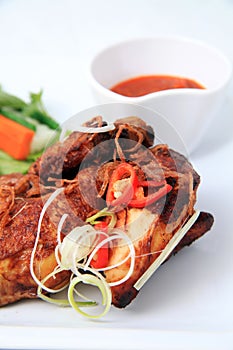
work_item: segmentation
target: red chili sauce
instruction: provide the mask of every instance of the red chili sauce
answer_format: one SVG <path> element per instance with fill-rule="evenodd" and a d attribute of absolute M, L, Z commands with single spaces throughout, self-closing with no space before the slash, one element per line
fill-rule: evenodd
<path fill-rule="evenodd" d="M 146 76 L 140 76 L 128 79 L 117 84 L 110 88 L 110 90 L 121 95 L 129 97 L 137 97 L 145 95 L 154 92 L 171 89 L 185 88 L 189 88 L 204 89 L 204 86 L 197 82 L 191 79 L 181 77 L 165 75 L 150 75 Z"/>

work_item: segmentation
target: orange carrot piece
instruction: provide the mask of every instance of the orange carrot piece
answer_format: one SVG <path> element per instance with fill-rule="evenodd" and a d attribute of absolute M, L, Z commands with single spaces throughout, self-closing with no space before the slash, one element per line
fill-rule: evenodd
<path fill-rule="evenodd" d="M 30 152 L 30 147 L 33 137 L 35 133 L 31 130 L 20 124 L 7 118 L 0 114 L 0 149 L 1 149 L 10 155 L 15 159 L 22 160 L 26 159 Z"/>

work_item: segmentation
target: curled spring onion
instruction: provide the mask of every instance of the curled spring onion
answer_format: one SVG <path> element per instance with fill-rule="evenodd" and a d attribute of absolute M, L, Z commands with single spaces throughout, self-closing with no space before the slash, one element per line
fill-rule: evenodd
<path fill-rule="evenodd" d="M 59 222 L 59 223 L 57 231 L 57 241 L 60 246 L 61 242 L 61 233 L 63 225 L 68 216 L 68 214 L 63 214 L 63 215 L 60 221 Z"/>
<path fill-rule="evenodd" d="M 101 217 L 110 216 L 111 218 L 111 220 L 109 224 L 108 225 L 109 228 L 113 228 L 115 225 L 117 220 L 116 215 L 116 214 L 108 210 L 108 208 L 105 208 L 103 209 L 92 216 L 86 219 L 86 222 L 92 224 L 90 225 L 94 225 L 100 222 L 97 219 Z"/>
<path fill-rule="evenodd" d="M 87 133 L 102 133 L 110 131 L 115 129 L 115 125 L 112 123 L 108 123 L 107 125 L 100 127 L 86 127 L 80 126 L 75 128 L 75 130 L 80 132 Z"/>
<path fill-rule="evenodd" d="M 60 233 L 66 217 L 66 213 L 61 219 L 58 228 L 58 244 L 56 248 L 56 254 L 58 265 L 63 269 L 69 269 L 77 276 L 72 278 L 68 290 L 68 303 L 78 312 L 84 316 L 90 318 L 99 318 L 103 316 L 108 312 L 111 305 L 111 292 L 110 287 L 101 274 L 88 266 L 85 267 L 85 271 L 90 271 L 93 275 L 81 273 L 80 274 L 79 269 L 84 270 L 83 265 L 78 262 L 87 257 L 92 249 L 98 233 L 92 226 L 88 224 L 74 229 L 61 242 L 60 237 Z M 96 286 L 100 291 L 102 295 L 102 303 L 104 306 L 104 311 L 96 315 L 92 315 L 80 309 L 80 307 L 87 306 L 94 306 L 98 303 L 91 301 L 83 302 L 79 302 L 75 300 L 74 294 L 78 294 L 76 288 L 77 284 L 82 283 Z M 66 306 L 67 302 L 66 300 L 58 301 L 55 299 L 44 296 L 42 298 L 46 301 Z M 58 251 L 60 254 L 61 258 L 58 258 Z"/>
<path fill-rule="evenodd" d="M 45 284 L 51 277 L 55 278 L 56 274 L 57 274 L 65 270 L 64 268 L 58 265 L 53 272 L 47 275 L 44 279 L 40 281 L 36 275 L 34 271 L 34 263 L 35 255 L 39 239 L 42 222 L 47 209 L 58 195 L 63 191 L 63 188 L 58 189 L 52 194 L 44 205 L 40 214 L 34 246 L 31 254 L 30 263 L 30 269 L 31 275 L 38 286 L 37 291 L 37 295 L 42 299 L 48 302 L 61 306 L 66 306 L 70 305 L 69 299 L 57 299 L 49 297 L 43 294 L 42 289 L 52 294 L 60 292 L 68 286 L 66 285 L 58 289 L 48 288 Z M 77 302 L 72 303 L 77 307 L 82 306 L 95 306 L 96 302 L 91 301 Z M 60 233 L 62 226 L 64 222 L 67 217 L 66 213 L 62 218 L 60 222 L 58 227 L 59 237 L 58 241 L 60 242 Z"/>
<path fill-rule="evenodd" d="M 56 274 L 64 270 L 62 268 L 58 268 L 45 277 L 41 282 L 42 285 L 39 285 L 37 291 L 37 295 L 43 300 L 56 305 L 65 307 L 70 306 L 70 303 L 68 298 L 66 299 L 56 299 L 48 296 L 42 293 L 42 286 L 52 277 L 54 277 L 55 279 Z M 96 302 L 87 300 L 89 301 L 76 301 L 77 306 L 83 307 L 90 306 L 96 306 L 97 304 Z M 58 291 L 54 289 L 53 294 L 57 293 Z M 67 286 L 67 285 L 63 287 L 63 291 Z"/>
<path fill-rule="evenodd" d="M 89 134 L 102 133 L 107 132 L 115 129 L 115 125 L 112 123 L 108 123 L 107 125 L 100 127 L 89 127 L 79 126 L 75 127 L 75 131 L 81 132 L 84 133 L 91 133 Z M 64 127 L 63 126 L 60 136 L 60 141 L 63 141 L 66 137 L 67 133 L 67 129 Z"/>
<path fill-rule="evenodd" d="M 66 262 L 68 263 L 67 267 L 77 276 L 82 280 L 83 274 L 79 270 L 80 267 L 82 270 L 87 271 L 88 270 L 98 277 L 102 279 L 102 275 L 97 271 L 104 271 L 112 269 L 117 267 L 121 265 L 125 262 L 130 258 L 131 260 L 129 269 L 126 275 L 121 279 L 117 281 L 108 283 L 109 286 L 115 286 L 125 282 L 125 281 L 129 279 L 132 274 L 134 269 L 135 259 L 135 252 L 133 244 L 130 238 L 122 231 L 118 229 L 114 229 L 109 236 L 105 233 L 101 231 L 95 231 L 95 235 L 98 236 L 98 234 L 105 235 L 106 239 L 103 240 L 98 244 L 96 246 L 90 254 L 86 262 L 82 264 L 77 263 L 82 260 L 83 256 L 82 257 L 77 255 L 79 249 L 75 248 L 74 243 L 72 247 L 73 252 L 69 251 L 69 256 Z M 129 253 L 126 258 L 113 265 L 108 266 L 103 268 L 96 269 L 89 267 L 90 262 L 98 250 L 108 242 L 113 242 L 114 240 L 118 241 L 123 240 L 129 249 Z M 83 232 L 81 232 L 79 241 L 82 245 L 82 238 Z M 90 231 L 89 234 L 93 234 Z M 86 239 L 85 235 L 83 239 Z"/>
<path fill-rule="evenodd" d="M 71 305 L 75 310 L 84 316 L 90 318 L 94 319 L 102 317 L 108 312 L 111 306 L 112 298 L 110 287 L 104 278 L 100 278 L 96 276 L 94 276 L 90 274 L 82 274 L 81 278 L 79 277 L 74 277 L 71 282 L 69 286 L 68 293 L 68 298 Z M 91 285 L 96 286 L 100 291 L 102 295 L 102 305 L 104 305 L 104 311 L 96 315 L 91 315 L 87 313 L 80 309 L 81 305 L 75 300 L 74 295 L 75 288 L 80 282 Z"/>
<path fill-rule="evenodd" d="M 90 225 L 86 225 L 74 228 L 63 240 L 63 241 L 58 248 L 60 252 L 61 256 L 61 260 L 60 262 L 62 267 L 69 270 L 75 260 L 75 264 L 76 263 L 83 259 L 85 259 L 90 252 L 93 248 L 93 244 L 95 240 L 96 236 L 96 230 Z"/>
<path fill-rule="evenodd" d="M 131 276 L 134 270 L 136 256 L 133 243 L 128 235 L 123 231 L 114 227 L 116 222 L 116 215 L 104 209 L 86 220 L 87 224 L 83 226 L 74 228 L 62 241 L 61 236 L 62 227 L 68 215 L 64 214 L 59 222 L 57 232 L 57 245 L 55 249 L 55 256 L 58 264 L 56 268 L 42 280 L 39 280 L 34 271 L 34 261 L 43 219 L 46 211 L 53 201 L 64 189 L 60 188 L 51 195 L 45 204 L 40 214 L 35 242 L 31 255 L 30 266 L 31 274 L 38 286 L 37 293 L 40 298 L 50 303 L 62 306 L 67 306 L 71 305 L 77 312 L 86 317 L 96 319 L 105 315 L 109 310 L 112 302 L 111 287 L 121 284 L 128 280 Z M 197 211 L 185 224 L 179 231 L 177 231 L 164 249 L 155 253 L 161 253 L 154 262 L 133 286 L 139 290 L 155 271 L 166 259 L 198 218 L 199 212 Z M 108 243 L 110 247 L 114 247 L 114 241 L 117 247 L 127 246 L 130 252 L 120 261 L 112 265 L 97 269 L 90 266 L 90 262 L 100 249 Z M 88 299 L 78 292 L 76 287 L 81 283 L 91 285 L 98 288 L 102 296 L 102 303 L 104 310 L 97 314 L 93 315 L 86 312 L 80 308 L 90 306 L 96 306 L 97 302 Z M 117 281 L 107 282 L 102 273 L 105 271 L 116 268 L 124 263 L 130 258 L 130 266 L 125 276 Z M 70 270 L 72 275 L 69 283 L 59 289 L 53 289 L 46 286 L 46 282 L 51 278 L 56 278 L 56 274 L 66 270 Z M 108 233 L 96 229 L 89 224 L 96 225 L 98 218 L 106 216 L 111 216 Z M 67 299 L 59 299 L 43 294 L 43 290 L 49 293 L 54 294 L 63 290 L 68 287 Z M 86 301 L 80 301 L 76 300 L 75 295 L 81 297 Z M 98 239 L 100 235 L 106 237 L 100 241 Z"/>
<path fill-rule="evenodd" d="M 40 214 L 39 220 L 38 223 L 36 237 L 33 249 L 31 254 L 30 263 L 30 272 L 32 277 L 37 284 L 39 286 L 45 290 L 50 293 L 52 293 L 55 291 L 52 289 L 47 287 L 39 280 L 34 271 L 34 262 L 37 246 L 39 241 L 41 228 L 43 219 L 47 209 L 58 195 L 63 191 L 63 188 L 59 188 L 61 189 L 58 189 L 54 192 L 52 194 L 48 199 L 44 205 Z M 59 291 L 58 289 L 57 292 L 64 289 L 62 287 Z"/>
<path fill-rule="evenodd" d="M 129 279 L 133 272 L 135 263 L 135 251 L 134 246 L 131 240 L 122 230 L 118 229 L 115 229 L 111 231 L 111 235 L 98 244 L 94 249 L 88 258 L 84 267 L 84 271 L 90 263 L 91 260 L 98 250 L 100 248 L 109 242 L 113 242 L 114 240 L 118 241 L 120 240 L 124 240 L 129 249 L 129 253 L 128 254 L 124 259 L 113 265 L 107 266 L 108 267 L 98 269 L 98 271 L 107 271 L 122 265 L 124 263 L 129 259 L 131 259 L 130 266 L 130 267 L 126 275 L 121 279 L 117 281 L 113 282 L 108 282 L 109 286 L 115 286 L 123 283 L 127 280 Z"/>

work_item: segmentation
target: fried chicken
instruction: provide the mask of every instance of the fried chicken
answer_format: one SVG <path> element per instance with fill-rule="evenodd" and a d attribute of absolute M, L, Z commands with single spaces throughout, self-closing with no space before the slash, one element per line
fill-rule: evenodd
<path fill-rule="evenodd" d="M 155 260 L 173 236 L 193 214 L 200 177 L 186 158 L 165 145 L 153 145 L 153 130 L 138 118 L 131 117 L 116 121 L 114 130 L 108 132 L 88 134 L 77 132 L 72 133 L 63 143 L 59 142 L 49 148 L 34 164 L 26 175 L 13 174 L 0 177 L 0 305 L 5 305 L 21 299 L 37 297 L 37 284 L 31 275 L 30 264 L 32 252 L 38 232 L 38 224 L 42 209 L 46 201 L 55 190 L 62 187 L 63 191 L 54 200 L 44 215 L 41 228 L 33 266 L 37 278 L 41 280 L 54 270 L 57 264 L 54 253 L 57 242 L 57 234 L 59 221 L 64 213 L 69 217 L 62 228 L 62 238 L 75 227 L 84 225 L 86 219 L 106 206 L 106 192 L 111 175 L 119 163 L 126 161 L 133 165 L 139 179 L 165 180 L 173 188 L 166 196 L 142 209 L 126 207 L 118 209 L 116 226 L 124 229 L 134 244 L 136 256 L 133 273 L 127 281 L 117 286 L 111 287 L 113 306 L 124 307 L 134 299 L 138 292 L 134 287 L 135 283 Z M 213 215 L 201 212 L 199 218 L 172 252 L 175 253 L 185 246 L 190 244 L 209 230 L 213 223 Z M 107 282 L 118 280 L 124 276 L 129 268 L 129 260 L 125 263 L 104 273 Z M 69 281 L 71 271 L 63 271 L 47 281 L 47 286 L 58 289 Z M 127 256 L 128 248 L 119 246 L 110 249 L 109 266 Z M 97 127 L 105 124 L 101 118 L 94 122 Z M 110 147 L 106 147 L 104 142 L 109 142 Z"/>

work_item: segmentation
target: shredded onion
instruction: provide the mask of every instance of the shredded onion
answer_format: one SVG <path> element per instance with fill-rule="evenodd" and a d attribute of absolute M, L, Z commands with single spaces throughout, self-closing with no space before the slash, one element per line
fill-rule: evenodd
<path fill-rule="evenodd" d="M 105 126 L 99 127 L 92 127 L 76 126 L 74 131 L 78 131 L 78 132 L 94 134 L 97 133 L 102 133 L 110 131 L 115 129 L 115 127 L 114 123 L 109 123 Z M 62 128 L 62 131 L 61 131 L 59 140 L 63 142 L 66 137 L 67 131 L 65 128 Z"/>
<path fill-rule="evenodd" d="M 66 299 L 57 299 L 47 296 L 42 293 L 42 286 L 38 286 L 37 293 L 37 294 L 41 299 L 50 303 L 65 307 L 70 306 L 70 303 L 68 298 Z M 48 279 L 52 278 L 51 277 L 55 278 L 56 274 L 64 270 L 61 268 L 59 268 L 55 270 L 48 275 L 41 281 L 42 285 L 44 285 Z M 81 302 L 82 301 L 75 303 L 79 306 L 93 306 L 97 305 L 97 303 L 93 301 L 87 300 L 89 301 Z M 58 292 L 59 291 L 54 289 L 53 292 L 54 294 Z M 63 289 L 64 290 L 69 284 L 68 284 L 64 286 Z"/>
<path fill-rule="evenodd" d="M 89 269 L 92 273 L 96 274 L 96 271 L 104 271 L 112 269 L 117 267 L 121 265 L 126 262 L 130 258 L 131 260 L 130 267 L 127 273 L 123 278 L 118 281 L 113 282 L 109 282 L 109 286 L 115 286 L 125 282 L 132 275 L 134 267 L 135 261 L 135 252 L 133 244 L 131 240 L 123 231 L 119 229 L 115 229 L 111 230 L 110 235 L 100 230 L 96 230 L 90 225 L 83 225 L 85 226 L 77 227 L 74 229 L 65 237 L 60 245 L 56 247 L 56 255 L 58 264 L 64 269 L 69 270 L 69 269 L 77 276 L 81 279 L 83 274 L 79 272 L 77 267 L 79 262 L 87 257 L 86 263 L 79 265 L 85 270 Z M 112 266 L 108 266 L 104 268 L 96 269 L 89 267 L 91 260 L 101 247 L 107 243 L 112 242 L 115 240 L 123 240 L 129 249 L 129 254 L 122 260 Z M 99 235 L 103 235 L 107 237 L 97 244 L 93 250 L 94 243 L 97 239 Z M 60 222 L 59 227 L 61 227 L 65 219 L 64 215 Z M 59 251 L 61 258 L 58 257 L 58 251 Z"/>
<path fill-rule="evenodd" d="M 134 246 L 131 240 L 122 230 L 118 229 L 113 229 L 110 236 L 103 240 L 97 245 L 88 258 L 84 268 L 85 270 L 90 263 L 93 257 L 98 251 L 101 247 L 105 245 L 105 244 L 115 240 L 123 239 L 126 243 L 129 249 L 129 253 L 124 259 L 113 265 L 108 266 L 104 268 L 100 268 L 96 270 L 100 271 L 107 271 L 122 265 L 124 263 L 130 258 L 131 260 L 130 267 L 126 275 L 121 279 L 117 281 L 113 282 L 108 282 L 109 286 L 115 286 L 125 282 L 125 281 L 129 279 L 133 272 L 135 263 L 135 251 Z"/>
<path fill-rule="evenodd" d="M 40 236 L 40 232 L 43 219 L 47 209 L 58 195 L 63 191 L 63 188 L 60 188 L 53 192 L 44 205 L 40 214 L 39 220 L 38 223 L 36 237 L 33 249 L 31 254 L 30 261 L 30 271 L 31 275 L 34 280 L 38 285 L 39 286 L 48 292 L 52 293 L 55 291 L 54 290 L 47 287 L 38 279 L 34 271 L 34 263 L 35 255 Z M 58 289 L 57 292 L 64 289 L 62 287 L 59 291 Z"/>
<path fill-rule="evenodd" d="M 113 123 L 109 123 L 105 126 L 99 127 L 86 127 L 80 126 L 75 128 L 75 130 L 80 132 L 87 133 L 101 133 L 110 131 L 115 129 L 115 125 Z"/>
<path fill-rule="evenodd" d="M 70 269 L 73 264 L 75 264 L 81 260 L 86 258 L 92 249 L 93 248 L 93 244 L 96 238 L 96 230 L 90 225 L 85 225 L 83 226 L 74 228 L 63 240 L 59 247 L 59 249 L 61 256 L 61 266 L 66 269 Z"/>
<path fill-rule="evenodd" d="M 83 226 L 75 227 L 62 241 L 61 234 L 63 225 L 68 216 L 67 213 L 63 215 L 58 225 L 57 234 L 57 245 L 55 249 L 55 256 L 58 264 L 56 268 L 42 280 L 39 280 L 34 271 L 34 262 L 37 246 L 39 241 L 42 222 L 47 209 L 58 195 L 63 191 L 63 188 L 59 188 L 51 195 L 44 205 L 40 214 L 35 241 L 30 260 L 30 271 L 33 278 L 38 286 L 37 293 L 40 298 L 48 302 L 62 306 L 67 306 L 71 305 L 76 311 L 86 317 L 95 319 L 104 316 L 109 310 L 112 302 L 111 287 L 122 284 L 130 278 L 134 270 L 135 263 L 135 259 L 141 256 L 135 256 L 135 251 L 133 243 L 128 235 L 123 231 L 117 228 L 113 228 L 116 221 L 116 217 L 113 213 L 106 211 L 106 208 L 86 220 L 87 224 Z M 196 221 L 200 212 L 196 211 L 193 215 L 178 232 L 176 232 L 165 248 L 160 251 L 148 253 L 148 255 L 156 253 L 161 253 L 153 263 L 134 285 L 138 291 L 157 269 L 166 259 Z M 101 248 L 108 243 L 113 247 L 113 241 L 118 241 L 116 246 L 125 245 L 129 248 L 129 252 L 125 258 L 113 265 L 98 269 L 90 267 L 90 263 L 96 253 Z M 80 283 L 89 284 L 97 287 L 100 291 L 102 296 L 103 312 L 96 315 L 92 315 L 81 310 L 80 307 L 97 305 L 96 301 L 91 301 L 77 291 L 76 286 Z M 102 272 L 116 268 L 124 263 L 130 259 L 130 266 L 125 276 L 117 281 L 107 282 Z M 59 289 L 53 289 L 46 286 L 46 282 L 57 274 L 66 270 L 70 270 L 72 275 L 69 283 Z M 95 224 L 97 219 L 103 216 L 111 216 L 111 220 L 108 233 L 94 229 L 93 225 Z M 42 290 L 55 294 L 68 287 L 67 299 L 56 299 L 43 294 Z M 76 301 L 75 294 L 84 299 L 86 301 Z M 106 237 L 98 243 L 98 241 L 100 235 Z"/>
<path fill-rule="evenodd" d="M 63 214 L 63 215 L 60 221 L 59 222 L 57 232 L 57 241 L 60 246 L 61 243 L 61 233 L 63 225 L 68 216 L 68 214 Z"/>

